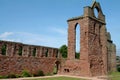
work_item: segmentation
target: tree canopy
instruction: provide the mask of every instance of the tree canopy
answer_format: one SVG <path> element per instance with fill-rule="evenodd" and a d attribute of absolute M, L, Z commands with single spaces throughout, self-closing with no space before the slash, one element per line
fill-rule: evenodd
<path fill-rule="evenodd" d="M 59 49 L 60 53 L 61 53 L 63 58 L 67 58 L 68 52 L 67 51 L 68 47 L 66 45 L 62 45 Z M 75 58 L 78 59 L 80 58 L 80 53 L 78 52 L 75 53 Z"/>
<path fill-rule="evenodd" d="M 60 53 L 61 53 L 63 58 L 67 58 L 67 53 L 68 55 L 67 50 L 67 46 L 66 45 L 62 45 L 59 49 Z"/>

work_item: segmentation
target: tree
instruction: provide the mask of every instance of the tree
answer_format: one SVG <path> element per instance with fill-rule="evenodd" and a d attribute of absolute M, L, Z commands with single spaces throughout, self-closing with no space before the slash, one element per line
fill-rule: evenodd
<path fill-rule="evenodd" d="M 76 52 L 75 54 L 75 58 L 78 59 L 80 58 L 80 52 Z"/>
<path fill-rule="evenodd" d="M 59 49 L 60 53 L 61 53 L 63 58 L 67 58 L 67 46 L 66 45 L 62 45 Z"/>
<path fill-rule="evenodd" d="M 2 47 L 1 52 L 2 50 L 2 55 L 6 55 L 6 50 L 7 46 L 4 44 Z"/>

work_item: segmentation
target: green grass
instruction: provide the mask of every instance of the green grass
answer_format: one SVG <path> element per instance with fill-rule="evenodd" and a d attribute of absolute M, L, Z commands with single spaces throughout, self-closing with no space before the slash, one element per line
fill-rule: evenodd
<path fill-rule="evenodd" d="M 109 75 L 110 79 L 113 80 L 120 80 L 120 72 L 111 72 Z"/>
<path fill-rule="evenodd" d="M 84 79 L 75 78 L 67 77 L 53 77 L 51 78 L 45 78 L 33 79 L 30 80 L 86 80 Z"/>

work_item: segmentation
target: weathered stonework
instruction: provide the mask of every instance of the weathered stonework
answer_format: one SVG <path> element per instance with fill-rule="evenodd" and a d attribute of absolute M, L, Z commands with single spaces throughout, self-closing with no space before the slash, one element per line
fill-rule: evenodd
<path fill-rule="evenodd" d="M 106 25 L 104 13 L 103 15 L 102 10 L 99 3 L 95 1 L 94 2 L 91 6 L 84 7 L 84 12 L 83 16 L 76 17 L 68 20 L 68 52 L 68 56 L 67 60 L 62 64 L 61 62 L 62 67 L 61 68 L 61 74 L 68 74 L 84 76 L 95 76 L 108 75 L 106 74 L 110 71 L 115 71 L 116 67 L 115 56 L 116 58 L 115 50 L 116 50 L 115 46 L 112 42 L 110 38 L 108 39 L 107 31 L 105 25 Z M 79 25 L 80 25 L 80 59 L 78 60 L 75 59 L 76 41 L 76 26 Z M 98 12 L 98 17 L 95 16 L 94 10 L 95 8 Z M 109 68 L 111 69 L 108 69 Z"/>
<path fill-rule="evenodd" d="M 112 39 L 111 41 L 111 36 L 109 32 L 107 34 L 107 48 L 108 54 L 107 52 L 108 56 L 107 58 L 108 62 L 107 65 L 108 63 L 108 72 L 112 71 L 116 71 L 116 59 L 115 61 L 116 57 L 116 48 L 115 43 L 114 45 Z"/>
<path fill-rule="evenodd" d="M 12 57 L 4 56 L 0 56 L 0 65 L 1 63 L 0 70 L 0 75 L 4 75 L 15 74 L 21 74 L 22 72 L 22 71 L 26 70 L 33 74 L 40 70 L 42 70 L 45 74 L 52 73 L 53 73 L 53 70 L 55 66 L 56 59 L 54 58 L 41 58 L 27 57 Z"/>
<path fill-rule="evenodd" d="M 60 60 L 59 61 L 60 56 L 59 52 L 57 48 L 46 47 L 42 46 L 29 45 L 15 42 L 4 41 L 0 41 L 0 75 L 18 74 L 22 74 L 20 73 L 24 70 L 26 70 L 33 74 L 34 73 L 35 73 L 40 70 L 41 70 L 46 74 L 51 73 L 52 75 L 53 71 L 53 70 L 56 65 L 58 66 L 59 64 L 55 62 L 59 62 Z M 6 46 L 6 53 L 7 54 L 3 55 L 2 48 L 5 44 Z M 19 51 L 20 47 L 21 49 L 21 51 Z M 21 55 L 20 53 L 21 52 Z"/>

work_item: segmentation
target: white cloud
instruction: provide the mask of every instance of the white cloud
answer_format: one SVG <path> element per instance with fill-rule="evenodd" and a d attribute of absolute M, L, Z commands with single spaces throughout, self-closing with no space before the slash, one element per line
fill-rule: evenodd
<path fill-rule="evenodd" d="M 63 37 L 56 35 L 40 34 L 25 32 L 5 32 L 0 35 L 0 39 L 9 41 L 20 42 L 26 44 L 38 45 L 45 46 L 55 47 L 59 47 L 64 44 L 66 44 L 66 37 Z M 65 34 L 59 31 L 58 32 L 62 34 Z M 57 29 L 55 30 L 57 31 Z M 59 34 L 57 33 L 55 33 L 57 34 Z"/>
<path fill-rule="evenodd" d="M 5 32 L 1 34 L 0 33 L 0 38 L 5 38 L 9 36 L 15 34 L 12 32 Z"/>
<path fill-rule="evenodd" d="M 63 28 L 59 28 L 53 27 L 50 29 L 53 33 L 54 31 L 57 35 L 57 33 L 62 35 L 66 35 L 67 33 L 67 29 Z"/>

